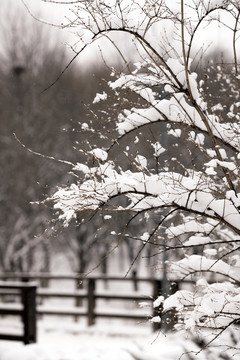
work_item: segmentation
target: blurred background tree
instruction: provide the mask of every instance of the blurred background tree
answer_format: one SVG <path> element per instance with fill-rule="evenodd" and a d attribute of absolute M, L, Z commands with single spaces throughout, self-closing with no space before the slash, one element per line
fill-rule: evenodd
<path fill-rule="evenodd" d="M 72 149 L 74 143 L 75 135 L 73 131 L 62 131 L 70 129 L 71 120 L 79 121 L 82 116 L 80 103 L 88 96 L 88 88 L 85 84 L 83 92 L 84 75 L 73 66 L 69 72 L 53 87 L 46 92 L 42 92 L 50 82 L 54 80 L 61 71 L 66 60 L 66 51 L 64 46 L 57 44 L 61 41 L 53 37 L 51 30 L 38 23 L 19 7 L 7 12 L 0 29 L 1 46 L 0 57 L 1 61 L 0 78 L 0 144 L 1 188 L 0 205 L 1 211 L 0 244 L 1 252 L 0 265 L 2 270 L 9 271 L 50 270 L 49 239 L 45 231 L 49 217 L 47 208 L 40 209 L 29 203 L 41 198 L 42 194 L 48 192 L 47 186 L 51 187 L 58 180 L 65 179 L 66 165 L 56 166 L 56 162 L 47 160 L 43 157 L 40 158 L 23 148 L 15 138 L 13 132 L 24 145 L 33 150 L 58 158 L 64 155 L 71 160 L 77 155 Z"/>
<path fill-rule="evenodd" d="M 69 60 L 67 49 L 52 29 L 32 18 L 22 6 L 9 7 L 1 7 L 0 44 L 0 155 L 1 178 L 0 187 L 0 210 L 1 214 L 0 235 L 0 271 L 52 271 L 51 261 L 53 253 L 63 253 L 68 260 L 72 271 L 84 272 L 91 266 L 100 264 L 99 271 L 108 272 L 106 254 L 111 250 L 109 246 L 110 242 L 103 229 L 104 218 L 97 217 L 90 227 L 55 228 L 51 220 L 51 213 L 46 206 L 38 206 L 31 203 L 45 197 L 58 183 L 68 183 L 72 177 L 71 173 L 66 175 L 69 165 L 56 161 L 62 158 L 70 162 L 83 161 L 84 151 L 89 150 L 88 140 L 100 146 L 104 140 L 101 135 L 102 131 L 115 132 L 115 123 L 117 110 L 114 106 L 114 97 L 109 104 L 109 113 L 103 112 L 100 103 L 94 105 L 90 112 L 88 104 L 93 102 L 97 91 L 102 92 L 106 89 L 111 70 L 97 60 L 95 66 L 82 68 L 75 62 L 55 84 L 46 91 L 44 91 L 59 75 Z M 124 244 L 127 262 L 134 259 L 134 248 L 126 237 Z M 86 132 L 82 131 L 82 125 L 87 121 L 95 129 L 86 136 Z M 32 152 L 38 152 L 44 155 L 39 157 Z M 102 242 L 98 237 L 100 227 Z M 135 99 L 129 100 L 129 107 Z M 49 155 L 56 160 L 49 160 Z M 93 157 L 87 161 L 94 161 Z M 113 228 L 117 229 L 116 223 Z"/>

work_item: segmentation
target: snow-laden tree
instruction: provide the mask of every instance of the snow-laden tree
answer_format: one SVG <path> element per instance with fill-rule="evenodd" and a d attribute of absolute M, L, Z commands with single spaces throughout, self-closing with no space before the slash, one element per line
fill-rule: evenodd
<path fill-rule="evenodd" d="M 177 327 L 202 335 L 207 333 L 206 344 L 231 327 L 237 327 L 240 319 L 240 263 L 239 248 L 240 236 L 239 153 L 240 147 L 239 114 L 240 74 L 238 55 L 239 51 L 240 9 L 239 1 L 207 0 L 168 1 L 160 0 L 83 0 L 73 2 L 73 17 L 70 23 L 77 37 L 76 56 L 81 56 L 85 48 L 95 43 L 103 44 L 103 56 L 106 56 L 107 41 L 117 49 L 116 53 L 125 65 L 125 70 L 120 73 L 113 70 L 108 93 L 97 94 L 92 103 L 104 105 L 108 126 L 97 125 L 101 137 L 102 147 L 90 143 L 86 162 L 73 164 L 72 171 L 75 175 L 75 182 L 60 188 L 46 201 L 52 201 L 60 219 L 66 227 L 73 218 L 79 221 L 98 213 L 104 213 L 105 225 L 112 215 L 121 219 L 123 213 L 128 213 L 128 219 L 118 236 L 119 242 L 127 236 L 141 244 L 139 253 L 148 246 L 154 247 L 156 253 L 169 253 L 169 276 L 173 279 L 191 279 L 195 281 L 192 290 L 182 289 L 165 299 L 161 297 L 154 302 L 156 306 L 162 305 L 162 314 L 175 309 L 178 320 Z M 226 54 L 215 66 L 208 64 L 210 50 L 216 51 L 216 37 L 227 45 Z M 116 100 L 115 109 L 116 116 L 108 117 L 108 100 L 112 93 Z M 90 118 L 82 126 L 82 131 L 86 131 L 86 136 L 93 131 L 93 123 Z M 134 54 L 136 60 L 133 67 L 129 65 L 123 44 L 127 46 L 127 53 Z M 134 106 L 126 101 L 131 93 L 136 94 L 137 102 Z M 134 236 L 128 231 L 132 223 L 136 224 L 139 218 L 142 226 L 134 227 Z M 109 234 L 114 235 L 113 229 L 109 229 Z M 235 350 L 239 354 L 239 342 Z"/>

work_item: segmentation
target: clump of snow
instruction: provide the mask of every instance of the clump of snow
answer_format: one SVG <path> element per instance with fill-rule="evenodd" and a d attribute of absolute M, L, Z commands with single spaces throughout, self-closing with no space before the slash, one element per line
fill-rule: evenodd
<path fill-rule="evenodd" d="M 93 155 L 98 159 L 103 161 L 107 160 L 108 156 L 108 153 L 102 149 L 97 148 L 92 150 L 89 153 Z"/>
<path fill-rule="evenodd" d="M 137 155 L 135 159 L 137 163 L 138 164 L 139 164 L 141 168 L 146 168 L 147 166 L 147 160 L 144 156 L 140 155 Z"/>
<path fill-rule="evenodd" d="M 174 272 L 185 275 L 194 271 L 199 272 L 204 272 L 208 271 L 215 272 L 222 275 L 227 277 L 232 274 L 232 271 L 234 271 L 229 264 L 221 260 L 216 261 L 211 259 L 207 259 L 206 257 L 199 255 L 192 255 L 190 256 L 185 258 L 179 261 L 178 261 L 171 266 L 171 271 Z M 240 280 L 240 273 L 239 275 L 235 274 L 235 278 L 237 276 Z"/>
<path fill-rule="evenodd" d="M 197 144 L 200 145 L 204 145 L 204 141 L 205 137 L 204 135 L 200 133 L 201 134 L 197 134 L 193 131 L 189 131 L 191 132 L 189 133 L 190 137 L 192 140 L 193 141 Z"/>
<path fill-rule="evenodd" d="M 218 166 L 224 167 L 225 168 L 237 174 L 238 173 L 237 170 L 238 170 L 236 165 L 232 162 L 222 161 L 218 159 L 213 159 L 203 165 L 214 168 Z"/>
<path fill-rule="evenodd" d="M 153 303 L 153 307 L 155 308 L 160 306 L 163 302 L 164 301 L 164 297 L 163 296 L 159 296 Z"/>
<path fill-rule="evenodd" d="M 226 198 L 230 200 L 234 203 L 235 207 L 239 207 L 240 205 L 240 193 L 236 194 L 235 191 L 231 190 L 230 190 L 226 192 Z"/>
<path fill-rule="evenodd" d="M 88 130 L 89 129 L 89 125 L 86 123 L 82 123 L 81 127 L 83 131 L 84 130 Z"/>
<path fill-rule="evenodd" d="M 76 164 L 73 168 L 74 171 L 80 171 L 86 174 L 88 174 L 90 171 L 88 166 L 84 164 L 80 163 L 76 163 Z"/>
<path fill-rule="evenodd" d="M 96 95 L 93 101 L 93 104 L 97 103 L 103 100 L 106 100 L 107 98 L 107 93 L 103 92 L 102 94 L 98 93 Z"/>
<path fill-rule="evenodd" d="M 215 249 L 205 249 L 204 252 L 205 255 L 211 257 L 212 257 L 216 256 L 217 252 L 217 250 Z"/>
<path fill-rule="evenodd" d="M 201 286 L 206 287 L 208 285 L 206 279 L 205 278 L 201 278 L 196 282 L 196 286 L 198 287 Z"/>
<path fill-rule="evenodd" d="M 145 242 L 149 240 L 150 234 L 147 232 L 146 232 L 142 234 L 140 238 L 142 239 L 140 240 L 143 240 Z"/>
<path fill-rule="evenodd" d="M 188 240 L 184 242 L 183 246 L 193 246 L 206 244 L 210 242 L 211 242 L 211 238 L 207 236 L 208 237 L 200 236 L 191 236 Z"/>
<path fill-rule="evenodd" d="M 159 316 L 155 316 L 151 318 L 150 321 L 150 322 L 155 323 L 160 323 L 161 322 L 161 318 Z"/>
<path fill-rule="evenodd" d="M 176 137 L 181 137 L 181 133 L 182 133 L 181 129 L 172 129 L 168 131 L 168 134 Z"/>
<path fill-rule="evenodd" d="M 214 167 L 208 166 L 206 170 L 206 174 L 209 175 L 215 175 L 218 173 L 212 168 Z"/>
<path fill-rule="evenodd" d="M 162 147 L 162 145 L 158 142 L 154 143 L 151 144 L 154 149 L 154 154 L 152 154 L 156 157 L 160 157 L 159 156 L 166 151 L 166 149 Z"/>

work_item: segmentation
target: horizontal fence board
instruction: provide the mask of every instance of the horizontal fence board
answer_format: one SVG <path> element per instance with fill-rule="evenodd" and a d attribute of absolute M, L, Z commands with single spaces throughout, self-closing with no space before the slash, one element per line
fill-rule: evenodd
<path fill-rule="evenodd" d="M 23 311 L 21 310 L 14 309 L 8 308 L 1 308 L 0 306 L 0 315 L 22 315 Z"/>
<path fill-rule="evenodd" d="M 95 317 L 108 318 L 126 319 L 131 320 L 146 320 L 151 316 L 149 316 L 142 314 L 137 314 L 131 313 L 133 314 L 127 313 L 114 313 L 96 312 L 95 315 Z"/>
<path fill-rule="evenodd" d="M 99 310 L 93 313 L 94 317 L 112 318 L 125 319 L 130 319 L 134 320 L 137 319 L 141 320 L 149 318 L 150 316 L 143 313 L 139 313 L 131 311 L 127 311 L 126 309 L 126 312 L 118 310 L 114 311 L 114 309 L 110 309 L 112 310 L 110 311 Z M 83 316 L 87 317 L 88 315 L 86 309 L 68 308 L 63 309 L 63 308 L 59 309 L 55 308 L 42 307 L 37 309 L 37 314 L 42 315 L 49 315 L 70 316 Z"/>
<path fill-rule="evenodd" d="M 10 281 L 4 282 L 5 281 L 0 281 L 0 289 L 12 289 L 21 291 L 23 289 L 35 287 L 35 288 L 37 287 L 37 283 L 35 282 L 22 282 L 16 281 L 8 282 Z"/>
<path fill-rule="evenodd" d="M 88 314 L 86 309 L 74 307 L 68 308 L 67 307 L 63 308 L 39 306 L 37 308 L 37 314 L 42 315 L 50 315 L 69 316 L 87 316 Z"/>
<path fill-rule="evenodd" d="M 3 340 L 19 341 L 23 341 L 25 340 L 24 336 L 20 335 L 10 334 L 1 334 L 0 332 L 0 339 Z"/>
<path fill-rule="evenodd" d="M 19 296 L 21 295 L 20 291 L 12 289 L 1 289 L 0 287 L 0 296 L 10 295 L 13 296 Z"/>
<path fill-rule="evenodd" d="M 111 293 L 100 293 L 96 292 L 95 294 L 95 298 L 97 299 L 120 300 L 144 301 L 153 301 L 151 297 L 148 296 L 135 293 L 129 294 L 118 294 L 118 295 Z"/>
<path fill-rule="evenodd" d="M 96 293 L 95 296 L 96 299 L 115 300 L 123 300 L 148 301 L 150 302 L 154 300 L 150 297 L 145 295 L 135 295 L 134 293 L 129 295 L 122 294 L 118 295 L 103 293 Z M 43 291 L 39 290 L 36 295 L 40 298 L 43 297 L 49 297 L 70 298 L 81 298 L 83 299 L 88 297 L 88 294 L 85 292 L 78 293 L 69 291 L 68 293 L 64 292 L 47 291 L 43 290 Z M 22 295 L 18 292 L 8 291 L 3 291 L 5 292 L 0 291 L 0 296 L 18 296 Z"/>
<path fill-rule="evenodd" d="M 42 288 L 37 290 L 37 296 L 42 297 L 54 297 L 73 298 L 86 298 L 88 295 L 86 290 L 80 291 L 66 291 L 56 290 L 46 289 Z"/>

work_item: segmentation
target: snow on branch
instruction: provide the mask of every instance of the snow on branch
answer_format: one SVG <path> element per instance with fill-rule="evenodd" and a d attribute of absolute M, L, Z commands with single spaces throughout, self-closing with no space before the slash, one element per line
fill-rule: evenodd
<path fill-rule="evenodd" d="M 237 324 L 240 318 L 239 267 L 240 204 L 239 167 L 240 154 L 239 67 L 235 50 L 238 45 L 236 33 L 239 37 L 239 7 L 236 1 L 221 1 L 189 0 L 176 3 L 171 1 L 139 0 L 78 1 L 73 9 L 74 21 L 70 23 L 79 39 L 80 49 L 78 55 L 93 42 L 103 40 L 105 35 L 120 49 L 122 44 L 114 36 L 120 31 L 136 59 L 123 72 L 114 71 L 115 78 L 108 82 L 108 89 L 97 93 L 93 102 L 100 114 L 101 122 L 91 122 L 91 132 L 95 125 L 99 135 L 99 128 L 103 123 L 104 145 L 100 146 L 100 141 L 91 145 L 87 156 L 94 160 L 73 164 L 73 171 L 76 181 L 70 185 L 60 187 L 46 200 L 53 202 L 58 218 L 67 226 L 71 220 L 84 219 L 84 213 L 100 213 L 106 211 L 117 216 L 118 224 L 123 220 L 122 213 L 131 214 L 132 218 L 125 221 L 121 237 L 129 230 L 128 237 L 142 242 L 142 248 L 152 245 L 164 251 L 172 251 L 171 261 L 167 263 L 179 278 L 191 277 L 196 283 L 192 290 L 181 289 L 176 293 L 160 301 L 163 313 L 176 309 L 179 325 L 187 331 L 201 332 L 206 329 L 212 331 L 212 339 L 230 326 Z M 235 64 L 209 65 L 208 58 L 204 59 L 206 51 L 204 43 L 200 46 L 202 30 L 217 25 L 217 30 L 232 29 L 233 33 L 229 43 L 233 44 Z M 86 133 L 90 129 L 84 120 L 82 127 Z M 223 14 L 228 14 L 227 28 Z M 205 74 L 198 66 L 200 62 L 205 69 Z M 138 219 L 139 225 L 130 227 Z M 111 93 L 114 99 L 111 104 Z"/>

